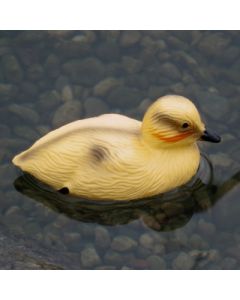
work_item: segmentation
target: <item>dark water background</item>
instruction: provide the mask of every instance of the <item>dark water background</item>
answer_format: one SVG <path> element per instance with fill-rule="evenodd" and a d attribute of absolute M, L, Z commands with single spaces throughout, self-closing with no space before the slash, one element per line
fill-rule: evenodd
<path fill-rule="evenodd" d="M 240 269 L 240 207 L 239 194 L 240 148 L 239 139 L 240 116 L 239 112 L 240 96 L 240 33 L 236 31 L 56 31 L 0 31 L 0 269 Z M 221 135 L 223 140 L 221 144 L 201 144 L 202 151 L 208 155 L 214 167 L 214 182 L 197 190 L 182 189 L 174 200 L 142 202 L 134 206 L 105 205 L 90 205 L 60 196 L 36 184 L 31 178 L 21 177 L 21 172 L 11 164 L 12 157 L 29 146 L 37 139 L 54 128 L 74 120 L 109 112 L 116 112 L 140 119 L 151 102 L 164 94 L 178 94 L 189 97 L 195 102 L 208 126 Z"/>

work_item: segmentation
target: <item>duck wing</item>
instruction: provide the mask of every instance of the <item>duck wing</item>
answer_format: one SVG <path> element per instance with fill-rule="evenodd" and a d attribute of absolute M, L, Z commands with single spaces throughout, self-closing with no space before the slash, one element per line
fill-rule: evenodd
<path fill-rule="evenodd" d="M 28 156 L 31 157 L 31 154 L 35 153 L 39 150 L 52 146 L 57 143 L 62 143 L 72 136 L 74 136 L 78 133 L 82 133 L 83 135 L 87 132 L 101 132 L 106 131 L 111 132 L 117 131 L 129 133 L 135 133 L 140 132 L 141 122 L 131 118 L 122 115 L 116 114 L 106 114 L 96 117 L 79 120 L 72 122 L 50 132 L 38 140 L 28 149 L 15 156 L 13 159 L 13 163 L 21 168 L 21 161 L 26 161 Z"/>
<path fill-rule="evenodd" d="M 90 170 L 96 170 L 96 166 L 107 157 L 111 158 L 111 162 L 114 164 L 121 160 L 128 161 L 130 156 L 132 157 L 132 145 L 133 141 L 137 140 L 140 134 L 141 122 L 118 114 L 107 114 L 101 116 L 77 121 L 70 123 L 48 133 L 33 144 L 30 148 L 14 157 L 13 163 L 24 171 L 31 174 L 40 180 L 52 186 L 57 189 L 61 189 L 64 184 L 69 182 L 72 178 L 76 178 L 76 173 L 80 174 L 88 180 L 87 176 L 90 174 Z"/>

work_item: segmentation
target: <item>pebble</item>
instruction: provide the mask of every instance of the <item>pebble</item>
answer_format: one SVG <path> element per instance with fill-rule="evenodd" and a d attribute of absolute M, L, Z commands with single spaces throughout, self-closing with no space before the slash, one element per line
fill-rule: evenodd
<path fill-rule="evenodd" d="M 82 99 L 86 97 L 84 94 L 86 90 L 86 88 L 84 88 L 80 85 L 73 85 L 73 94 L 74 94 L 76 99 Z"/>
<path fill-rule="evenodd" d="M 5 76 L 8 82 L 13 83 L 19 83 L 23 78 L 23 72 L 17 59 L 14 55 L 9 54 L 2 57 L 2 65 Z"/>
<path fill-rule="evenodd" d="M 195 261 L 193 257 L 187 253 L 186 252 L 182 252 L 173 260 L 172 267 L 173 269 L 178 270 L 189 270 L 193 268 Z"/>
<path fill-rule="evenodd" d="M 87 31 L 83 34 L 79 34 L 75 35 L 72 39 L 73 42 L 79 43 L 85 45 L 87 45 L 95 41 L 96 37 L 94 32 L 92 31 Z"/>
<path fill-rule="evenodd" d="M 189 67 L 193 68 L 197 67 L 198 64 L 196 59 L 192 56 L 186 52 L 185 52 L 181 50 L 180 50 L 175 53 L 175 58 L 179 64 L 180 63 L 187 65 Z"/>
<path fill-rule="evenodd" d="M 81 262 L 83 267 L 86 268 L 92 268 L 97 266 L 101 264 L 101 260 L 95 248 L 91 247 L 87 247 L 81 251 Z"/>
<path fill-rule="evenodd" d="M 221 229 L 218 235 L 218 238 L 221 233 L 221 240 L 225 239 L 225 243 L 230 241 L 232 238 L 225 233 L 221 231 L 229 230 L 230 233 L 234 228 L 238 228 L 239 220 L 240 206 L 239 201 L 240 183 L 238 182 L 229 180 L 227 185 L 219 191 L 220 195 L 220 200 L 216 204 L 213 211 L 214 222 L 218 230 Z"/>
<path fill-rule="evenodd" d="M 71 86 L 67 85 L 65 85 L 62 90 L 62 94 L 61 95 L 64 102 L 71 101 L 73 100 L 73 92 Z"/>
<path fill-rule="evenodd" d="M 61 249 L 62 251 L 66 251 L 67 249 L 66 245 L 64 245 L 62 239 L 59 239 L 59 235 L 55 232 L 51 231 L 53 232 L 48 231 L 50 232 L 46 232 L 44 236 L 44 243 L 46 243 L 48 247 L 53 248 L 51 247 L 56 247 Z"/>
<path fill-rule="evenodd" d="M 68 217 L 64 216 L 66 215 L 60 214 L 54 219 L 54 227 L 59 229 L 64 227 L 67 228 L 68 223 L 69 225 L 69 221 Z"/>
<path fill-rule="evenodd" d="M 93 238 L 95 233 L 94 231 L 95 227 L 95 226 L 92 225 L 94 224 L 82 223 L 80 227 L 79 226 L 81 234 L 87 239 L 88 238 Z"/>
<path fill-rule="evenodd" d="M 142 245 L 139 245 L 136 250 L 136 254 L 138 258 L 144 259 L 152 254 L 152 250 L 146 248 L 141 246 Z"/>
<path fill-rule="evenodd" d="M 120 269 L 123 270 L 131 270 L 131 268 L 127 266 L 124 266 Z"/>
<path fill-rule="evenodd" d="M 212 32 L 211 34 L 209 31 L 209 34 L 203 35 L 198 44 L 200 50 L 205 54 L 210 56 L 214 58 L 214 57 L 218 56 L 222 56 L 222 53 L 224 53 L 225 49 L 229 44 L 230 42 L 230 38 L 226 37 L 227 36 L 222 33 L 216 33 Z"/>
<path fill-rule="evenodd" d="M 215 225 L 209 222 L 207 222 L 203 219 L 200 219 L 198 223 L 198 228 L 199 232 L 203 234 L 205 236 L 211 236 L 215 234 L 216 232 L 216 230 Z"/>
<path fill-rule="evenodd" d="M 64 233 L 64 240 L 67 245 L 68 248 L 72 251 L 78 251 L 80 248 L 82 243 L 81 238 L 81 234 L 77 232 L 68 232 Z"/>
<path fill-rule="evenodd" d="M 153 248 L 153 253 L 159 255 L 164 255 L 165 253 L 165 246 L 161 244 L 156 244 Z"/>
<path fill-rule="evenodd" d="M 60 62 L 58 56 L 54 54 L 49 54 L 45 62 L 44 68 L 46 73 L 47 73 L 50 78 L 57 78 L 60 72 Z"/>
<path fill-rule="evenodd" d="M 23 30 L 16 36 L 16 40 L 17 44 L 21 45 L 21 46 L 25 45 L 24 50 L 28 49 L 29 48 L 25 46 L 28 45 L 35 45 L 40 42 L 40 43 L 46 38 L 47 32 L 48 31 L 34 30 Z M 54 34 L 56 32 L 54 31 L 50 31 Z M 40 51 L 42 50 L 40 46 L 39 52 Z M 31 50 L 32 52 L 32 49 L 33 48 L 29 47 Z"/>
<path fill-rule="evenodd" d="M 0 143 L 1 147 L 4 147 L 10 149 L 17 149 L 21 148 L 22 149 L 28 146 L 29 146 L 27 142 L 22 139 L 18 138 L 0 138 Z"/>
<path fill-rule="evenodd" d="M 72 60 L 67 62 L 62 66 L 64 73 L 70 77 L 73 83 L 78 84 L 86 85 L 87 86 L 91 86 L 95 84 L 100 81 L 103 77 L 105 72 L 105 68 L 103 64 L 100 60 L 96 58 L 91 57 L 83 60 L 78 59 Z"/>
<path fill-rule="evenodd" d="M 158 58 L 159 62 L 164 62 L 169 61 L 170 58 L 171 60 L 171 54 L 170 56 L 169 52 L 161 52 L 160 54 L 159 52 Z"/>
<path fill-rule="evenodd" d="M 237 260 L 231 257 L 225 257 L 220 263 L 221 268 L 224 270 L 234 270 L 236 268 L 237 264 Z"/>
<path fill-rule="evenodd" d="M 120 45 L 123 47 L 129 47 L 134 45 L 139 41 L 141 37 L 141 33 L 139 31 L 131 30 L 126 30 L 128 31 L 123 31 L 120 38 Z"/>
<path fill-rule="evenodd" d="M 107 229 L 101 226 L 97 226 L 95 229 L 95 241 L 96 247 L 100 247 L 106 249 L 110 247 L 111 243 L 111 238 L 109 233 Z"/>
<path fill-rule="evenodd" d="M 86 30 L 84 31 L 83 31 L 86 38 L 88 44 L 91 44 L 96 41 L 97 37 L 96 32 L 91 30 Z"/>
<path fill-rule="evenodd" d="M 99 98 L 94 97 L 90 97 L 86 99 L 85 98 L 84 105 L 85 113 L 85 117 L 91 117 L 96 116 L 107 113 L 109 112 L 109 108 L 108 105 Z"/>
<path fill-rule="evenodd" d="M 32 141 L 37 140 L 39 138 L 39 134 L 33 129 L 28 126 L 20 125 L 22 126 L 17 126 L 13 128 L 14 133 L 19 137 L 23 138 L 27 140 Z"/>
<path fill-rule="evenodd" d="M 208 259 L 211 261 L 215 262 L 220 260 L 221 258 L 220 252 L 219 251 L 215 249 L 212 249 L 208 251 Z"/>
<path fill-rule="evenodd" d="M 153 249 L 154 244 L 154 240 L 152 236 L 150 234 L 144 233 L 146 234 L 142 234 L 139 239 L 140 246 L 141 244 L 144 248 L 149 249 Z"/>
<path fill-rule="evenodd" d="M 167 40 L 169 46 L 173 48 L 181 49 L 186 50 L 188 49 L 188 46 L 186 42 L 185 43 L 186 39 L 186 36 L 185 38 L 184 36 L 185 40 L 184 42 L 182 38 L 179 34 L 179 37 L 173 36 L 169 36 Z"/>
<path fill-rule="evenodd" d="M 226 153 L 218 152 L 214 154 L 210 154 L 210 159 L 214 166 L 224 168 L 229 168 L 232 164 L 233 166 L 234 162 Z"/>
<path fill-rule="evenodd" d="M 175 237 L 177 242 L 181 245 L 187 245 L 188 243 L 188 237 L 186 233 L 184 232 L 186 231 L 180 230 L 176 230 L 175 233 Z"/>
<path fill-rule="evenodd" d="M 141 71 L 142 65 L 141 61 L 136 59 L 132 57 L 127 56 L 123 56 L 122 59 L 122 66 L 125 71 L 129 74 L 133 74 L 137 73 Z"/>
<path fill-rule="evenodd" d="M 95 270 L 116 270 L 116 266 L 110 265 L 103 265 L 95 268 L 97 269 Z"/>
<path fill-rule="evenodd" d="M 120 51 L 119 47 L 114 40 L 105 41 L 107 40 L 104 41 L 96 46 L 96 54 L 101 60 L 105 62 L 118 61 L 120 56 Z"/>
<path fill-rule="evenodd" d="M 33 124 L 37 124 L 38 123 L 40 118 L 38 113 L 34 110 L 33 109 L 26 106 L 15 104 L 10 104 L 8 107 L 8 111 L 12 113 L 18 117 L 22 120 L 29 123 Z"/>
<path fill-rule="evenodd" d="M 221 258 L 219 251 L 215 249 L 210 249 L 212 250 L 193 250 L 189 252 L 189 255 L 193 257 L 196 262 L 195 268 L 198 269 L 208 269 L 210 265 L 212 265 L 219 266 L 219 262 Z"/>
<path fill-rule="evenodd" d="M 161 51 L 161 55 L 163 53 L 162 51 L 166 50 L 167 46 L 165 41 L 162 39 L 155 40 L 148 36 L 144 36 L 141 40 L 141 45 L 145 47 L 143 48 L 157 49 L 155 50 Z"/>
<path fill-rule="evenodd" d="M 0 151 L 0 165 L 2 163 L 5 156 L 6 150 L 6 149 L 1 148 Z"/>
<path fill-rule="evenodd" d="M 5 216 L 12 216 L 19 213 L 21 211 L 19 207 L 17 206 L 12 206 L 6 211 Z"/>
<path fill-rule="evenodd" d="M 96 96 L 103 96 L 107 95 L 110 91 L 118 86 L 123 84 L 122 80 L 111 77 L 109 77 L 102 80 L 95 85 L 93 89 L 93 94 Z"/>
<path fill-rule="evenodd" d="M 155 255 L 150 255 L 152 256 L 149 256 L 146 260 L 149 265 L 149 268 L 152 270 L 165 270 L 167 266 L 166 265 L 166 261 L 165 263 L 164 259 L 159 256 Z"/>
<path fill-rule="evenodd" d="M 230 46 L 226 48 L 224 52 L 223 50 L 222 57 L 222 61 L 227 64 L 229 65 L 230 64 L 234 64 L 234 63 L 238 58 L 240 54 L 240 50 L 239 47 L 231 46 Z"/>
<path fill-rule="evenodd" d="M 230 144 L 234 142 L 235 138 L 235 136 L 230 133 L 223 133 L 225 134 L 221 134 L 221 137 L 224 142 L 224 143 L 228 143 L 229 141 Z"/>
<path fill-rule="evenodd" d="M 59 93 L 55 90 L 50 90 L 52 91 L 47 91 L 40 95 L 39 99 L 38 104 L 41 110 L 41 111 L 46 112 L 54 110 L 56 107 L 62 103 L 61 97 Z"/>
<path fill-rule="evenodd" d="M 233 247 L 228 248 L 227 250 L 227 254 L 230 255 L 232 256 L 230 257 L 237 259 L 235 260 L 240 261 L 240 244 L 237 244 L 237 247 L 236 245 Z"/>
<path fill-rule="evenodd" d="M 155 43 L 154 39 L 149 36 L 143 36 L 141 40 L 141 46 L 143 46 L 145 48 L 150 48 L 150 49 L 154 48 L 155 44 Z"/>
<path fill-rule="evenodd" d="M 124 86 L 119 86 L 121 87 L 117 87 L 113 90 L 110 93 L 106 99 L 107 102 L 113 106 L 126 109 L 126 108 L 135 107 L 139 105 L 143 98 L 145 98 L 141 91 L 135 88 L 131 88 Z"/>
<path fill-rule="evenodd" d="M 203 240 L 201 236 L 197 234 L 193 234 L 189 239 L 189 244 L 190 244 L 192 248 L 199 249 L 206 249 L 208 248 L 208 244 Z"/>
<path fill-rule="evenodd" d="M 0 170 L 1 188 L 3 189 L 8 188 L 12 188 L 12 185 L 13 181 L 16 177 L 16 168 L 11 164 L 6 163 L 1 165 L 0 166 Z"/>
<path fill-rule="evenodd" d="M 107 30 L 99 32 L 101 35 L 101 36 L 103 39 L 104 40 L 117 41 L 120 35 L 121 31 L 119 30 Z"/>
<path fill-rule="evenodd" d="M 175 94 L 184 95 L 185 91 L 185 87 L 182 83 L 178 82 L 170 86 L 171 91 Z"/>
<path fill-rule="evenodd" d="M 196 95 L 196 98 L 200 104 L 200 107 L 203 112 L 207 115 L 209 119 L 213 119 L 214 121 L 218 121 L 223 122 L 223 120 L 227 120 L 226 117 L 229 113 L 230 111 L 230 107 L 228 99 L 222 96 L 213 93 L 201 92 Z"/>
<path fill-rule="evenodd" d="M 73 35 L 74 31 L 68 30 L 48 30 L 50 31 L 46 31 L 46 32 L 50 38 L 63 39 L 67 39 Z"/>
<path fill-rule="evenodd" d="M 131 238 L 127 236 L 118 236 L 114 238 L 111 244 L 111 248 L 116 251 L 123 252 L 132 250 L 137 247 L 137 242 Z"/>
<path fill-rule="evenodd" d="M 18 88 L 17 90 L 17 87 L 15 85 L 7 83 L 0 83 L 0 101 L 9 101 L 9 100 L 14 98 L 16 96 Z"/>
<path fill-rule="evenodd" d="M 148 90 L 148 97 L 152 100 L 154 101 L 165 94 L 166 88 L 162 86 L 156 85 L 151 85 Z"/>
<path fill-rule="evenodd" d="M 19 94 L 20 92 L 21 96 L 19 99 L 19 102 L 25 101 L 27 99 L 34 99 L 39 97 L 40 90 L 37 84 L 39 82 L 24 81 L 19 88 L 20 88 Z"/>
<path fill-rule="evenodd" d="M 145 97 L 146 97 L 146 93 L 148 86 L 148 79 L 144 76 L 142 72 L 135 72 L 137 73 L 128 74 L 124 77 L 124 81 L 126 82 L 129 87 L 138 89 L 144 92 Z"/>
<path fill-rule="evenodd" d="M 115 265 L 115 266 L 124 263 L 124 257 L 118 252 L 112 250 L 108 250 L 105 254 L 104 257 L 104 261 L 106 264 Z"/>
<path fill-rule="evenodd" d="M 11 132 L 10 127 L 6 126 L 8 125 L 0 124 L 0 138 L 5 137 L 9 137 Z"/>
<path fill-rule="evenodd" d="M 135 258 L 133 259 L 132 259 L 130 263 L 132 268 L 135 269 L 141 270 L 145 269 L 149 269 L 149 264 L 146 259 L 143 259 Z"/>
<path fill-rule="evenodd" d="M 18 206 L 14 205 L 15 206 L 11 206 L 5 213 L 3 217 L 2 215 L 2 219 L 1 221 L 6 224 L 12 227 L 18 227 L 19 231 L 22 231 L 22 226 L 25 222 L 26 224 L 26 218 L 22 211 L 21 210 Z"/>
<path fill-rule="evenodd" d="M 42 66 L 43 65 L 37 64 L 31 64 L 28 69 L 27 71 L 27 75 L 29 79 L 33 81 L 37 81 L 43 78 L 44 76 L 44 70 Z"/>
<path fill-rule="evenodd" d="M 42 237 L 41 230 L 41 226 L 37 223 L 36 222 L 36 221 L 32 222 L 28 222 L 28 224 L 23 224 L 25 225 L 24 228 L 25 233 L 27 234 L 35 236 L 37 238 L 38 235 L 40 234 Z M 23 217 L 24 219 L 24 216 Z"/>
<path fill-rule="evenodd" d="M 82 106 L 81 102 L 74 100 L 73 101 L 69 101 L 60 106 L 56 111 L 53 117 L 52 122 L 52 123 L 55 128 L 76 120 L 80 119 L 82 115 Z"/>
<path fill-rule="evenodd" d="M 163 64 L 160 67 L 160 71 L 162 75 L 169 78 L 169 79 L 176 80 L 180 80 L 181 78 L 181 74 L 177 67 L 173 64 L 169 62 L 167 62 Z"/>
<path fill-rule="evenodd" d="M 61 93 L 64 87 L 64 86 L 69 85 L 70 85 L 70 82 L 69 77 L 60 73 L 55 82 L 55 88 L 57 91 Z"/>

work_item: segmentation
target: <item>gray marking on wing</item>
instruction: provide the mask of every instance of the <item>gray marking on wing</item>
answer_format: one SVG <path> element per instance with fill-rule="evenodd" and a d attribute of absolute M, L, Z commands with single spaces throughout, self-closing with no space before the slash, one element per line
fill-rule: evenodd
<path fill-rule="evenodd" d="M 110 155 L 109 151 L 106 147 L 99 145 L 94 145 L 90 150 L 90 154 L 92 159 L 96 162 L 98 163 L 102 162 L 102 161 L 107 159 Z"/>

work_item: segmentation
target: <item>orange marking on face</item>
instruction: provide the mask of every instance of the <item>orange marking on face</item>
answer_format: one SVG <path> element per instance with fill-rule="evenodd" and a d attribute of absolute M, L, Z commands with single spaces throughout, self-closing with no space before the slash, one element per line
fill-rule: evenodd
<path fill-rule="evenodd" d="M 189 132 L 185 132 L 171 137 L 167 137 L 158 133 L 153 133 L 154 136 L 163 141 L 168 142 L 177 142 L 186 138 L 193 134 L 193 131 L 187 131 Z"/>

